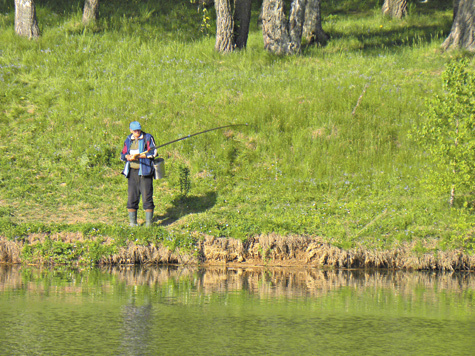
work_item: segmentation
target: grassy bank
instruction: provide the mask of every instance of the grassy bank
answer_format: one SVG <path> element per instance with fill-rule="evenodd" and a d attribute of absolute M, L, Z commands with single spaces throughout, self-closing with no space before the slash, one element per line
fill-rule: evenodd
<path fill-rule="evenodd" d="M 474 219 L 470 192 L 464 192 L 454 209 L 448 207 L 449 192 L 441 193 L 423 183 L 429 159 L 407 136 L 426 109 L 426 101 L 442 91 L 441 72 L 454 53 L 443 54 L 438 49 L 450 30 L 453 10 L 442 1 L 411 5 L 409 17 L 401 22 L 381 17 L 378 2 L 323 2 L 324 28 L 332 38 L 326 47 L 308 48 L 298 57 L 275 57 L 263 51 L 262 36 L 256 22 L 259 9 L 255 7 L 247 50 L 223 56 L 213 51 L 215 37 L 199 32 L 201 15 L 188 0 L 169 5 L 166 1 L 117 1 L 101 4 L 101 19 L 97 27 L 81 28 L 81 1 L 70 1 L 65 6 L 49 0 L 36 5 L 42 37 L 34 42 L 16 37 L 13 30 L 14 10 L 10 2 L 0 1 L 0 165 L 0 231 L 8 239 L 24 239 L 33 233 L 79 232 L 88 239 L 107 236 L 116 238 L 118 246 L 130 240 L 140 243 L 163 242 L 171 246 L 188 246 L 205 235 L 243 239 L 262 234 L 321 236 L 328 243 L 346 249 L 361 245 L 371 249 L 391 249 L 401 244 L 436 239 L 438 250 L 461 248 L 470 253 L 474 247 Z M 155 225 L 152 229 L 126 227 L 126 180 L 121 174 L 119 155 L 131 120 L 136 120 L 161 143 L 210 128 L 232 123 L 245 123 L 249 126 L 205 134 L 162 148 L 159 155 L 166 160 L 167 179 L 155 181 Z M 190 181 L 191 189 L 186 196 L 179 182 Z"/>

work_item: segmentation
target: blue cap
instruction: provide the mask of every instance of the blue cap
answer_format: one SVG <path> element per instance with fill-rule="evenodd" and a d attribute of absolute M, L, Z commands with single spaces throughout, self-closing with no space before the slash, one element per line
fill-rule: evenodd
<path fill-rule="evenodd" d="M 132 130 L 141 130 L 141 126 L 139 122 L 138 121 L 134 121 L 130 123 L 129 128 Z"/>

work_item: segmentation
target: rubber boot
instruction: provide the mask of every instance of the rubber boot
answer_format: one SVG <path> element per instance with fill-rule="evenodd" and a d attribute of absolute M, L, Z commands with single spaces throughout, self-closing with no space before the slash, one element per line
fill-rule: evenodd
<path fill-rule="evenodd" d="M 152 226 L 153 214 L 153 210 L 146 210 L 145 213 L 146 220 L 145 225 L 146 227 L 150 227 Z"/>
<path fill-rule="evenodd" d="M 138 226 L 137 221 L 137 211 L 130 211 L 128 212 L 130 225 L 132 227 Z"/>

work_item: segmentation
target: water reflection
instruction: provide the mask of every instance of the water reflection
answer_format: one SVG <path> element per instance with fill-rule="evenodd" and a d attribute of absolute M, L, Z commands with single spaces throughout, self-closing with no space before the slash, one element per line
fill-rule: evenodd
<path fill-rule="evenodd" d="M 462 293 L 475 290 L 475 277 L 472 273 L 446 272 L 420 272 L 364 270 L 330 270 L 287 268 L 223 268 L 167 267 L 106 267 L 98 269 L 75 270 L 71 269 L 27 268 L 14 265 L 12 266 L 0 266 L 0 292 L 17 289 L 29 290 L 38 293 L 86 293 L 94 284 L 99 284 L 105 293 L 119 283 L 122 287 L 145 286 L 151 287 L 168 286 L 172 289 L 185 286 L 196 294 L 210 295 L 214 293 L 226 293 L 240 291 L 246 291 L 263 298 L 274 298 L 278 297 L 295 298 L 306 296 L 320 296 L 342 288 L 361 290 L 371 288 L 392 290 L 399 295 L 410 296 L 418 293 L 421 289 L 434 295 L 449 291 L 453 293 Z"/>
<path fill-rule="evenodd" d="M 13 266 L 0 266 L 0 355 L 71 355 L 86 354 L 109 355 L 216 355 L 229 354 L 238 355 L 299 354 L 346 355 L 357 354 L 374 355 L 387 354 L 422 355 L 471 354 L 475 346 L 472 336 L 475 327 L 474 304 L 475 279 L 472 273 L 427 273 L 394 271 L 332 270 L 277 268 L 217 268 L 167 267 L 154 268 L 122 267 L 95 268 L 82 270 L 63 268 L 47 269 Z"/>
<path fill-rule="evenodd" d="M 135 300 L 133 300 L 128 304 L 122 306 L 123 327 L 123 336 L 121 339 L 121 350 L 120 354 L 127 355 L 144 355 L 149 354 L 150 350 L 148 350 L 148 340 L 153 337 L 150 329 L 152 313 L 152 305 L 149 301 L 146 305 L 136 305 Z"/>

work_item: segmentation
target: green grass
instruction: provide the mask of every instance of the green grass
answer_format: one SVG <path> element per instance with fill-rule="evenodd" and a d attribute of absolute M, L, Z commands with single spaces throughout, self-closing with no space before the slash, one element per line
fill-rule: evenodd
<path fill-rule="evenodd" d="M 332 36 L 326 47 L 305 48 L 301 56 L 277 57 L 263 51 L 262 35 L 257 26 L 258 5 L 254 9 L 247 50 L 222 56 L 214 51 L 214 37 L 199 33 L 201 16 L 189 1 L 133 1 L 101 4 L 101 21 L 91 28 L 81 27 L 81 1 L 62 2 L 46 1 L 36 6 L 42 37 L 33 41 L 16 37 L 13 30 L 14 10 L 10 2 L 0 1 L 0 159 L 0 226 L 3 236 L 23 238 L 31 229 L 81 231 L 86 226 L 93 226 L 108 235 L 147 241 L 178 239 L 174 244 L 203 234 L 244 238 L 263 233 L 319 235 L 336 245 L 347 248 L 362 245 L 372 248 L 391 248 L 401 243 L 434 238 L 439 240 L 439 248 L 473 248 L 474 211 L 470 207 L 449 209 L 446 196 L 438 196 L 421 183 L 429 160 L 407 136 L 424 111 L 426 100 L 441 92 L 441 71 L 454 53 L 443 53 L 438 49 L 450 31 L 452 11 L 443 1 L 411 5 L 409 17 L 401 21 L 382 18 L 379 2 L 323 2 L 324 29 Z M 216 126 L 235 123 L 249 123 L 247 127 L 208 133 L 164 147 L 159 153 L 166 161 L 167 179 L 155 181 L 156 225 L 152 230 L 126 228 L 126 180 L 121 174 L 119 154 L 128 131 L 128 122 L 136 120 L 161 143 Z M 190 168 L 191 190 L 186 198 L 180 197 L 180 169 L 184 164 Z M 465 192 L 462 201 L 473 200 L 472 192 Z"/>

